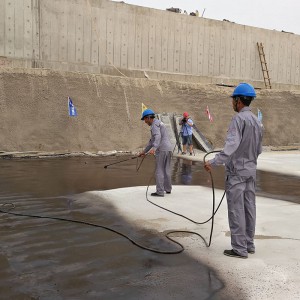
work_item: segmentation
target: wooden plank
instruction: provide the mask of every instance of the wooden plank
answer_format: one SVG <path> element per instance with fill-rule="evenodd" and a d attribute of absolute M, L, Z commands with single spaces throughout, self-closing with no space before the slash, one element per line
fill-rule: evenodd
<path fill-rule="evenodd" d="M 193 137 L 196 143 L 200 149 L 201 150 L 205 152 L 209 152 L 213 150 L 213 146 L 212 145 L 205 137 L 196 125 L 194 123 L 193 128 Z"/>
<path fill-rule="evenodd" d="M 176 137 L 173 128 L 173 115 L 170 115 L 166 113 L 162 114 L 158 114 L 158 119 L 164 123 L 169 139 L 172 146 L 172 149 L 174 149 L 176 144 Z"/>

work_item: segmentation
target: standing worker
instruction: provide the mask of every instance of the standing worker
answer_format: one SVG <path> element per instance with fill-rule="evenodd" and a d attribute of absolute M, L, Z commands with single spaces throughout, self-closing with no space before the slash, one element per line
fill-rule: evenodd
<path fill-rule="evenodd" d="M 255 253 L 254 237 L 255 233 L 256 211 L 255 197 L 256 177 L 257 160 L 258 156 L 262 151 L 262 137 L 263 133 L 262 126 L 258 119 L 251 111 L 249 106 L 256 96 L 256 93 L 252 85 L 245 83 L 240 83 L 235 89 L 232 95 L 232 104 L 234 111 L 238 112 L 232 119 L 228 131 L 224 149 L 211 160 L 205 163 L 205 168 L 209 173 L 214 166 L 225 164 L 226 174 L 226 191 L 228 210 L 228 216 L 231 235 L 231 240 L 232 250 L 225 250 L 223 255 L 239 258 L 248 258 L 248 253 L 253 254 Z"/>
<path fill-rule="evenodd" d="M 183 114 L 183 118 L 179 121 L 179 125 L 181 125 L 181 132 L 182 138 L 183 150 L 182 155 L 185 155 L 187 146 L 188 143 L 190 155 L 192 155 L 193 151 L 192 136 L 193 132 L 193 122 L 191 118 L 189 116 L 188 112 L 184 112 Z"/>
<path fill-rule="evenodd" d="M 151 127 L 151 138 L 149 142 L 144 151 L 139 154 L 139 156 L 145 156 L 146 154 L 150 154 L 155 155 L 156 161 L 156 168 L 155 172 L 156 184 L 156 192 L 151 194 L 151 196 L 164 197 L 164 192 L 170 194 L 172 189 L 171 178 L 171 165 L 172 147 L 167 131 L 166 126 L 162 122 L 155 118 L 155 113 L 150 109 L 146 109 L 142 114 L 141 120 L 144 120 L 145 123 Z"/>

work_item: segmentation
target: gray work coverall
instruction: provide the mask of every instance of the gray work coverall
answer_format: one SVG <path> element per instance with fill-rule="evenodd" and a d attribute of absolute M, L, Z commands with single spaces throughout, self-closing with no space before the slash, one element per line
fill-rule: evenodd
<path fill-rule="evenodd" d="M 155 173 L 156 181 L 156 193 L 160 195 L 164 195 L 164 191 L 171 192 L 172 188 L 171 179 L 171 166 L 172 146 L 165 126 L 162 122 L 155 118 L 151 126 L 151 138 L 149 142 L 144 151 L 146 153 L 152 148 L 156 150 L 155 156 L 156 160 L 156 169 Z"/>
<path fill-rule="evenodd" d="M 228 216 L 231 235 L 231 241 L 232 249 L 238 254 L 242 256 L 248 256 L 248 251 L 255 251 L 254 239 L 256 216 L 255 191 L 256 183 L 256 171 L 258 155 L 262 152 L 262 140 L 263 130 L 262 125 L 251 111 L 249 107 L 244 107 L 233 117 L 228 130 L 225 145 L 223 151 L 216 155 L 214 159 L 210 160 L 210 164 L 213 166 L 225 164 L 226 176 L 226 192 L 228 208 Z"/>

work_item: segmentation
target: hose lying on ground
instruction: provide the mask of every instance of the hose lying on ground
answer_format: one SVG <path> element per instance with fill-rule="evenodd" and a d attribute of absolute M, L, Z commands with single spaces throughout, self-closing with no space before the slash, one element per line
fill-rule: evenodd
<path fill-rule="evenodd" d="M 168 231 L 165 236 L 168 239 L 179 246 L 181 249 L 170 251 L 165 251 L 144 246 L 134 240 L 125 234 L 110 227 L 94 223 L 73 219 L 64 218 L 29 214 L 12 212 L 15 207 L 14 203 L 4 203 L 0 209 L 0 213 L 12 215 L 21 217 L 25 217 L 54 220 L 65 222 L 70 222 L 85 225 L 96 227 L 108 230 L 121 236 L 132 242 L 135 245 L 142 249 L 156 253 L 163 254 L 176 254 L 180 253 L 184 251 L 184 246 L 169 236 L 172 234 L 177 233 L 185 233 L 194 234 L 200 237 L 205 243 L 206 247 L 210 247 L 212 239 L 213 230 L 214 222 L 214 217 L 218 210 L 225 196 L 225 191 L 216 210 L 215 209 L 215 191 L 213 177 L 210 171 L 209 173 L 211 180 L 213 196 L 213 201 L 212 214 L 210 218 L 203 222 L 198 222 L 191 219 L 185 216 L 163 207 L 153 202 L 148 199 L 148 190 L 151 182 L 154 176 L 152 176 L 147 187 L 146 193 L 146 197 L 147 201 L 156 206 L 180 217 L 184 218 L 197 225 L 201 225 L 206 223 L 212 220 L 209 240 L 208 244 L 206 241 L 201 235 L 193 231 L 180 230 L 176 230 Z M 138 172 L 143 162 L 144 156 L 140 164 L 135 167 Z M 205 164 L 205 159 L 209 154 L 214 153 L 220 151 L 214 151 L 207 153 L 204 157 L 204 162 Z M 138 158 L 134 157 L 130 159 Z M 4 208 L 9 207 L 6 209 Z"/>

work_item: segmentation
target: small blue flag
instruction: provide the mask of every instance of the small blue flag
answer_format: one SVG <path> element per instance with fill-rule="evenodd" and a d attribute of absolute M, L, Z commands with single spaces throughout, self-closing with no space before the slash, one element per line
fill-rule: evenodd
<path fill-rule="evenodd" d="M 258 110 L 257 117 L 260 122 L 261 124 L 262 122 L 263 116 L 261 111 L 258 109 L 256 110 Z"/>
<path fill-rule="evenodd" d="M 77 111 L 70 97 L 68 97 L 68 102 L 69 116 L 77 116 Z"/>

